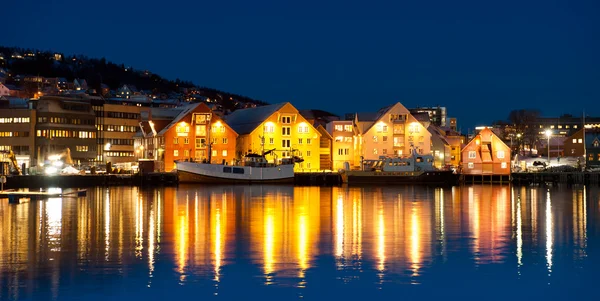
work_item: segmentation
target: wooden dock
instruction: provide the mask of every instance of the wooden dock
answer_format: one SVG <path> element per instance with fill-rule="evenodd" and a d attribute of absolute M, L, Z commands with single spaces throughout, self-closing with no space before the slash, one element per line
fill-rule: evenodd
<path fill-rule="evenodd" d="M 59 191 L 54 192 L 44 191 L 21 191 L 7 190 L 5 191 L 0 191 L 0 199 L 8 199 L 10 204 L 18 204 L 22 199 L 26 199 L 32 201 L 53 198 L 74 197 L 87 196 L 87 190 L 83 190 L 65 191 L 67 192 Z"/>

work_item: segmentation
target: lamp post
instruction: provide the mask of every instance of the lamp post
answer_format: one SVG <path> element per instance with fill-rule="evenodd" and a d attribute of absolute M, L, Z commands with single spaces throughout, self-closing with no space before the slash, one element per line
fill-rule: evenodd
<path fill-rule="evenodd" d="M 550 164 L 550 139 L 552 132 L 551 130 L 546 130 L 545 133 L 548 139 L 548 164 Z"/>

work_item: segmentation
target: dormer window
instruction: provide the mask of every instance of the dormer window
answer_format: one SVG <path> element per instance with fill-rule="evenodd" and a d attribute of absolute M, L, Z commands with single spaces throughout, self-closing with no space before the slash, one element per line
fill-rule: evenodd
<path fill-rule="evenodd" d="M 600 147 L 600 142 L 597 140 L 596 139 L 593 143 L 593 147 Z"/>

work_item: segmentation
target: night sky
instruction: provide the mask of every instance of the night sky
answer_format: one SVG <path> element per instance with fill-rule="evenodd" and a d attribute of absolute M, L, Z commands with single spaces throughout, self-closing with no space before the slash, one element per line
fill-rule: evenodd
<path fill-rule="evenodd" d="M 546 116 L 556 116 L 565 113 L 600 116 L 597 103 L 600 98 L 600 1 L 409 1 L 340 1 L 314 1 L 183 1 L 175 0 L 37 1 L 3 1 L 0 45 L 58 51 L 68 54 L 82 54 L 92 57 L 102 57 L 140 69 L 147 69 L 167 78 L 189 80 L 200 86 L 210 87 L 274 103 L 288 101 L 300 109 L 318 108 L 338 114 L 359 111 L 372 111 L 398 101 L 408 107 L 441 105 L 447 107 L 449 116 L 456 117 L 464 133 L 475 126 L 506 118 L 512 109 L 537 108 Z"/>

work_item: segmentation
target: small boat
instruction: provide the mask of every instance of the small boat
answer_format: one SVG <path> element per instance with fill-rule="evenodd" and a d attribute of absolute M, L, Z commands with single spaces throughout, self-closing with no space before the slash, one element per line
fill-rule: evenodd
<path fill-rule="evenodd" d="M 412 155 L 404 157 L 390 157 L 380 156 L 378 160 L 363 160 L 362 170 L 341 170 L 342 180 L 349 184 L 443 184 L 454 185 L 459 183 L 459 175 L 451 170 L 438 170 L 433 165 L 433 155 L 420 155 L 413 151 Z"/>
<path fill-rule="evenodd" d="M 255 154 L 248 154 L 243 159 L 240 165 L 215 164 L 183 161 L 176 161 L 178 179 L 180 183 L 293 183 L 294 179 L 294 158 L 283 159 L 281 164 L 270 163 L 266 160 L 265 155 Z"/>

